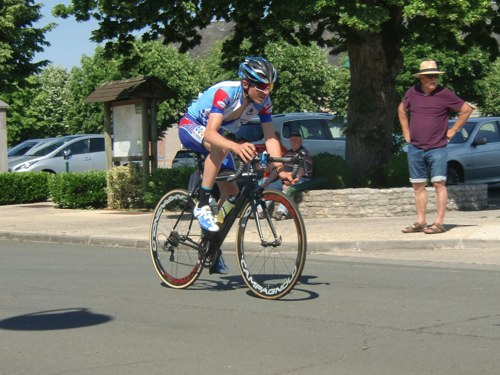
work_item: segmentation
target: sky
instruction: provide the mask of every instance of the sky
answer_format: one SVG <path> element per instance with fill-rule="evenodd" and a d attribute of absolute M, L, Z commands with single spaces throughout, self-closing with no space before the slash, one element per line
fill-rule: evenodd
<path fill-rule="evenodd" d="M 92 56 L 96 47 L 99 44 L 90 41 L 91 31 L 97 28 L 97 23 L 94 21 L 78 22 L 72 17 L 65 19 L 53 17 L 51 13 L 52 8 L 57 4 L 69 4 L 71 0 L 39 0 L 44 4 L 41 9 L 42 17 L 37 26 L 44 26 L 51 22 L 59 24 L 50 32 L 45 34 L 45 38 L 52 46 L 45 47 L 45 51 L 35 56 L 35 61 L 44 60 L 50 60 L 54 66 L 61 66 L 69 70 L 74 66 L 80 66 L 80 62 L 82 55 Z"/>

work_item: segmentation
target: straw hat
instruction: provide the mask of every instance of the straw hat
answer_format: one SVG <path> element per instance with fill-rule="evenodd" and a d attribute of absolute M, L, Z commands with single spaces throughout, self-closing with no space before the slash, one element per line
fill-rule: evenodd
<path fill-rule="evenodd" d="M 414 77 L 419 77 L 420 75 L 435 74 L 444 74 L 445 72 L 438 70 L 437 64 L 435 61 L 429 60 L 431 61 L 422 61 L 420 65 L 420 70 L 418 73 L 414 74 Z"/>

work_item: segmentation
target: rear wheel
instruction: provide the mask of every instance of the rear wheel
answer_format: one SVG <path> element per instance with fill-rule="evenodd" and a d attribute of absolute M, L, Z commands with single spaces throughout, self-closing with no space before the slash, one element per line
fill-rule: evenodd
<path fill-rule="evenodd" d="M 261 208 L 257 213 L 253 212 L 250 201 L 245 207 L 238 226 L 237 243 L 237 254 L 239 267 L 244 280 L 247 285 L 257 296 L 267 299 L 279 299 L 291 291 L 299 279 L 305 263 L 307 243 L 305 227 L 302 217 L 295 203 L 282 192 L 273 190 L 265 190 L 262 197 Z M 288 214 L 284 220 L 276 220 L 273 216 L 278 217 L 277 213 L 280 206 L 287 208 Z"/>
<path fill-rule="evenodd" d="M 153 264 L 160 278 L 168 285 L 173 288 L 186 288 L 194 283 L 203 269 L 203 265 L 200 259 L 201 241 L 201 230 L 196 219 L 193 220 L 193 209 L 196 203 L 185 190 L 179 189 L 168 192 L 158 203 L 153 215 L 150 231 L 150 248 Z"/>

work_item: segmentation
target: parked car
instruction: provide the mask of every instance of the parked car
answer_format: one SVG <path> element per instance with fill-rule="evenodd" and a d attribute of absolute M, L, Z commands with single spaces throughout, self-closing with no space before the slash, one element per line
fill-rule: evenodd
<path fill-rule="evenodd" d="M 46 155 L 50 153 L 61 146 L 69 140 L 73 139 L 75 136 L 65 136 L 61 137 L 55 138 L 49 141 L 39 145 L 27 152 L 23 155 L 9 158 L 8 161 L 8 170 L 11 171 L 15 167 L 21 164 L 30 160 L 39 158 Z"/>
<path fill-rule="evenodd" d="M 448 171 L 447 184 L 468 183 L 484 183 L 491 184 L 500 182 L 500 117 L 480 117 L 478 118 L 469 118 L 461 130 L 450 141 L 448 145 Z M 449 127 L 453 126 L 456 120 L 449 120 Z"/>
<path fill-rule="evenodd" d="M 272 116 L 274 129 L 281 135 L 281 141 L 285 148 L 289 149 L 291 145 L 289 141 L 291 130 L 299 130 L 303 139 L 303 146 L 313 155 L 324 152 L 345 157 L 345 146 L 346 142 L 345 131 L 345 122 L 337 118 L 332 114 L 313 112 L 301 112 L 297 113 L 276 114 Z M 261 126 L 258 117 L 245 124 L 243 124 L 236 133 L 237 140 L 245 140 L 256 145 L 259 152 L 265 150 L 265 142 Z"/>
<path fill-rule="evenodd" d="M 196 152 L 190 150 L 184 149 L 180 149 L 182 150 L 178 150 L 172 162 L 172 168 L 181 167 L 196 167 L 197 165 L 197 157 Z"/>
<path fill-rule="evenodd" d="M 7 155 L 9 159 L 13 157 L 16 157 L 21 156 L 32 150 L 37 147 L 45 143 L 54 139 L 55 138 L 40 138 L 38 139 L 29 139 L 21 142 L 15 146 L 9 149 Z"/>
<path fill-rule="evenodd" d="M 45 144 L 40 146 L 22 157 L 23 159 L 15 163 L 9 163 L 9 171 L 15 172 L 36 171 L 40 171 L 52 173 L 57 173 L 64 172 L 68 170 L 72 172 L 80 172 L 92 170 L 106 170 L 106 155 L 105 150 L 104 135 L 96 134 L 87 134 L 85 135 L 74 135 L 58 138 Z"/>

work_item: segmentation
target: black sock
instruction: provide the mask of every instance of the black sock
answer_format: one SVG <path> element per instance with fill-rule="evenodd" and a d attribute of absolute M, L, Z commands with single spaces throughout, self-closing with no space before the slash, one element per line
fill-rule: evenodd
<path fill-rule="evenodd" d="M 209 201 L 211 196 L 212 189 L 207 188 L 202 186 L 200 190 L 199 199 L 199 207 L 202 207 L 206 205 L 209 205 Z"/>

